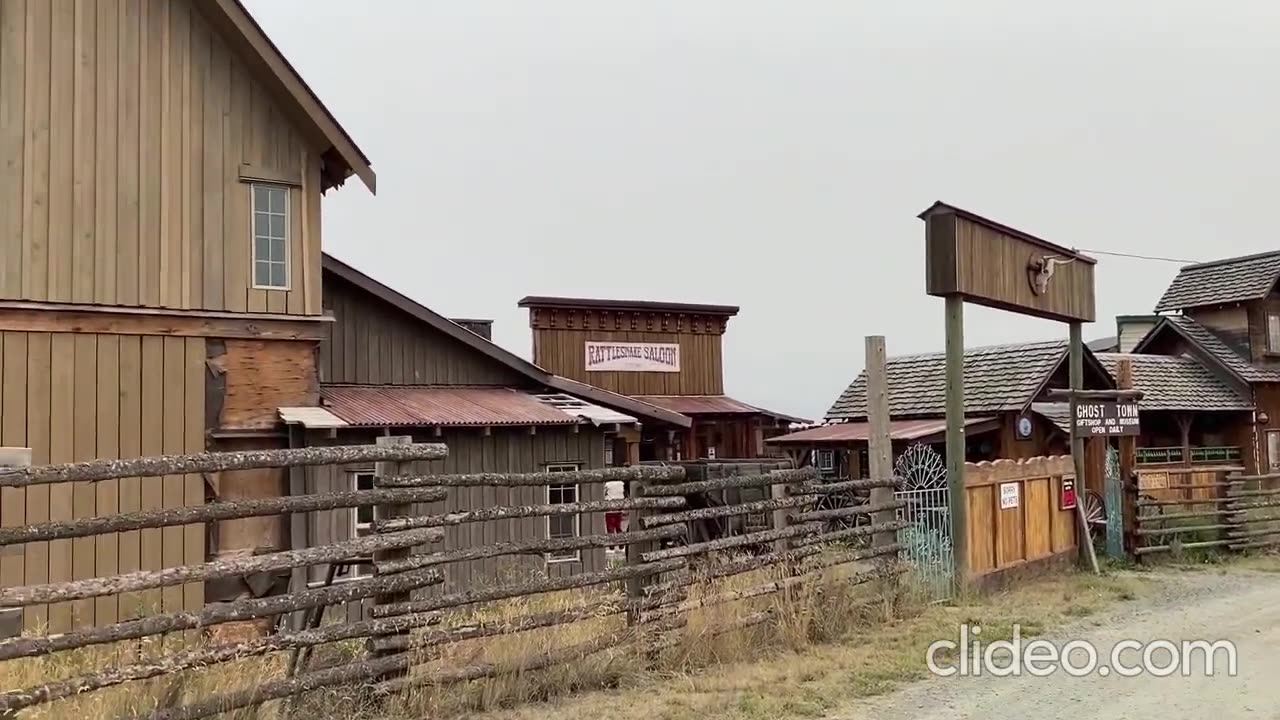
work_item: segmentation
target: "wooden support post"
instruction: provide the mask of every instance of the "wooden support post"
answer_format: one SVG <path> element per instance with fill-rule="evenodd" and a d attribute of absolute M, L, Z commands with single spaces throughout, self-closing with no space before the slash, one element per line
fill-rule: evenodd
<path fill-rule="evenodd" d="M 1119 436 L 1118 448 L 1119 452 L 1118 493 L 1121 510 L 1122 524 L 1120 531 L 1120 545 L 1118 557 L 1130 558 L 1134 557 L 1136 530 L 1137 479 L 1134 473 L 1136 462 L 1136 436 Z M 1118 389 L 1129 390 L 1133 388 L 1133 376 L 1132 359 L 1123 358 L 1119 361 L 1116 378 Z M 1112 502 L 1112 492 L 1108 491 L 1108 502 Z"/>
<path fill-rule="evenodd" d="M 1069 372 L 1070 390 L 1079 391 L 1083 389 L 1083 359 L 1084 347 L 1082 339 L 1082 324 L 1078 321 L 1069 323 Z M 1078 493 L 1085 482 L 1085 439 L 1077 433 L 1075 425 L 1077 396 L 1073 393 L 1069 405 L 1071 423 L 1071 446 Z M 1079 521 L 1081 553 L 1086 556 L 1094 573 L 1098 573 L 1099 569 L 1083 507 L 1084 502 L 1077 502 L 1076 513 Z"/>
<path fill-rule="evenodd" d="M 865 340 L 865 359 L 867 382 L 867 405 L 869 429 L 868 450 L 870 477 L 874 479 L 885 479 L 893 477 L 893 457 L 890 430 L 890 412 L 886 363 L 886 346 L 884 336 L 868 336 Z M 877 487 L 870 490 L 870 503 L 874 506 L 887 507 L 894 499 L 895 487 Z M 873 547 L 882 547 L 897 543 L 896 532 L 884 532 L 875 534 L 872 540 Z M 871 522 L 878 525 L 888 523 L 895 519 L 893 509 L 871 515 Z M 887 555 L 885 561 L 892 561 Z"/>
<path fill-rule="evenodd" d="M 1181 464 L 1188 467 L 1192 464 L 1190 435 L 1194 419 L 1194 415 L 1187 413 L 1178 413 L 1173 416 L 1179 428 L 1182 463 Z"/>
<path fill-rule="evenodd" d="M 965 483 L 964 389 L 963 380 L 964 358 L 963 319 L 963 299 L 957 295 L 947 295 L 945 299 L 946 329 L 945 341 L 946 359 L 945 371 L 946 389 L 946 446 L 952 547 L 954 555 L 955 581 L 962 588 L 967 585 L 969 577 L 967 497 Z"/>
<path fill-rule="evenodd" d="M 772 529 L 780 529 L 790 526 L 789 516 L 794 508 L 777 508 L 772 515 Z M 790 497 L 787 486 L 783 484 L 775 484 L 770 486 L 770 496 L 772 500 L 784 500 Z M 784 538 L 774 541 L 774 551 L 778 553 L 784 553 L 790 549 L 791 545 L 789 539 Z M 792 572 L 794 568 L 788 568 L 788 572 Z"/>
<path fill-rule="evenodd" d="M 375 506 L 375 521 L 394 518 L 409 517 L 412 512 L 412 504 L 388 504 Z M 375 476 L 379 478 L 410 474 L 410 464 L 403 462 L 378 462 L 375 466 Z M 413 553 L 412 547 L 374 552 L 374 563 L 405 559 Z M 380 594 L 375 599 L 376 606 L 407 602 L 411 599 L 411 592 Z M 413 441 L 411 436 L 382 436 L 375 439 L 378 445 L 411 444 Z"/>
<path fill-rule="evenodd" d="M 641 616 L 639 607 L 640 601 L 644 599 L 646 586 L 654 581 L 653 577 L 645 575 L 632 577 L 626 580 L 626 589 L 628 598 L 631 602 L 627 614 L 627 624 L 631 626 L 639 624 Z M 657 549 L 659 543 L 652 541 L 640 543 L 631 543 L 626 546 L 626 566 L 636 566 L 644 564 L 643 554 Z M 628 512 L 628 530 L 639 530 L 642 526 L 641 518 L 648 512 L 640 509 L 634 509 Z M 644 496 L 645 481 L 631 481 L 628 487 L 628 497 L 637 498 Z"/>

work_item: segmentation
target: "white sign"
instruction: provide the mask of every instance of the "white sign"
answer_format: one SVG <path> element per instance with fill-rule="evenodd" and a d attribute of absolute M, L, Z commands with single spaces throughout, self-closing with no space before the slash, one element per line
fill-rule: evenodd
<path fill-rule="evenodd" d="M 585 370 L 591 372 L 615 371 L 628 372 L 680 372 L 680 348 L 678 344 L 670 343 L 597 342 L 588 340 L 585 344 Z"/>
<path fill-rule="evenodd" d="M 1019 504 L 1019 484 L 1015 482 L 1010 483 L 1004 483 L 1000 485 L 1000 509 L 1018 508 Z"/>

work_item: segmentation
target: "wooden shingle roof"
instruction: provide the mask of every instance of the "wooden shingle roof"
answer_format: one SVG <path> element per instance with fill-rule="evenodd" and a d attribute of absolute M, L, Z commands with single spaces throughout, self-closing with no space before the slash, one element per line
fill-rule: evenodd
<path fill-rule="evenodd" d="M 1019 411 L 1027 406 L 1067 358 L 1068 346 L 1065 339 L 967 349 L 964 358 L 964 402 L 966 414 L 993 414 L 1006 411 Z M 886 363 L 890 412 L 893 418 L 945 415 L 945 353 L 932 353 L 891 358 Z M 866 379 L 864 372 L 844 391 L 826 414 L 828 420 L 864 418 L 867 414 Z M 1093 356 L 1086 349 L 1086 361 Z"/>
<path fill-rule="evenodd" d="M 1164 317 L 1138 344 L 1134 349 L 1134 353 L 1143 353 L 1164 332 L 1175 332 L 1200 349 L 1200 353 L 1219 364 L 1229 373 L 1244 383 L 1267 382 L 1280 382 L 1280 371 L 1270 370 L 1254 366 L 1245 355 L 1229 346 L 1225 341 L 1190 317 L 1178 315 Z"/>
<path fill-rule="evenodd" d="M 1108 371 L 1115 377 L 1120 360 L 1127 358 L 1131 361 L 1134 388 L 1143 392 L 1139 407 L 1143 410 L 1213 411 L 1220 410 L 1252 410 L 1252 403 L 1240 395 L 1226 383 L 1198 361 L 1190 357 L 1120 353 L 1100 353 L 1096 357 Z"/>
<path fill-rule="evenodd" d="M 1280 251 L 1264 253 L 1184 266 L 1160 299 L 1155 309 L 1159 312 L 1261 299 L 1267 296 L 1280 278 Z"/>

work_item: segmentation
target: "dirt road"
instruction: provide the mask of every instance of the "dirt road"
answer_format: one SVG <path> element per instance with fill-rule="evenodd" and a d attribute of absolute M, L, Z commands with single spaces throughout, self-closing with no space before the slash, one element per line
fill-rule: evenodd
<path fill-rule="evenodd" d="M 889 695 L 858 701 L 855 707 L 832 716 L 846 720 L 956 720 L 960 718 L 1034 718 L 1041 720 L 1208 718 L 1215 720 L 1280 718 L 1280 573 L 1206 570 L 1171 574 L 1158 595 L 1109 614 L 1072 624 L 1046 638 L 1058 645 L 1077 638 L 1094 643 L 1104 664 L 1113 646 L 1121 640 L 1231 640 L 1237 645 L 1238 675 L 1230 678 L 1224 671 L 1207 677 L 1200 662 L 1191 675 L 1120 677 L 1115 674 L 1074 677 L 1060 671 L 1048 677 L 956 677 L 920 682 Z M 1139 655 L 1129 651 L 1124 662 L 1135 663 Z"/>

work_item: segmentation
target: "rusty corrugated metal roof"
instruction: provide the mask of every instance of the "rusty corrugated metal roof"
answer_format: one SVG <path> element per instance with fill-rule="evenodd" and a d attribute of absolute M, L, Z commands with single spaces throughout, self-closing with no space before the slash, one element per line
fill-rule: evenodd
<path fill-rule="evenodd" d="M 527 392 L 501 387 L 447 387 L 326 385 L 321 388 L 322 403 L 330 412 L 354 426 L 472 426 L 477 427 L 507 425 L 571 425 L 580 422 L 578 418 L 548 405 Z"/>
<path fill-rule="evenodd" d="M 643 395 L 634 397 L 641 401 L 685 415 L 710 414 L 749 414 L 764 415 L 795 423 L 808 423 L 806 419 L 768 410 L 742 402 L 725 395 Z"/>
<path fill-rule="evenodd" d="M 855 442 L 868 440 L 870 429 L 869 422 L 846 422 L 831 424 L 810 428 L 789 434 L 766 439 L 765 443 L 798 444 L 829 442 Z M 896 420 L 889 422 L 890 438 L 894 440 L 914 440 L 945 432 L 946 426 L 946 418 L 928 418 L 930 419 Z M 979 424 L 992 422 L 995 418 L 983 417 L 971 417 L 964 420 L 967 429 Z"/>
<path fill-rule="evenodd" d="M 762 414 L 760 409 L 724 395 L 640 395 L 636 399 L 683 414 Z"/>

